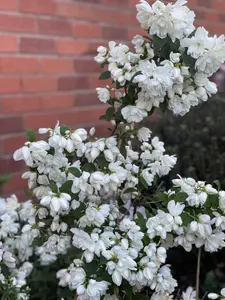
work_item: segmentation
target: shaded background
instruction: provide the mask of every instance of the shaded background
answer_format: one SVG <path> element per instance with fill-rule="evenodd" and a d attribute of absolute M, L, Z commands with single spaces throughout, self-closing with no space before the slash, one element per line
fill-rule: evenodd
<path fill-rule="evenodd" d="M 116 40 L 125 43 L 137 34 L 143 34 L 135 18 L 136 12 L 135 7 L 137 0 L 0 0 L 0 30 L 1 34 L 0 41 L 0 174 L 6 171 L 10 173 L 9 182 L 3 187 L 3 194 L 16 193 L 21 199 L 27 184 L 26 180 L 21 180 L 21 172 L 23 168 L 23 163 L 15 163 L 12 159 L 12 153 L 25 142 L 24 131 L 29 128 L 36 129 L 40 127 L 53 127 L 58 120 L 74 128 L 82 126 L 88 127 L 97 126 L 99 134 L 105 131 L 105 124 L 98 121 L 98 118 L 106 108 L 96 100 L 95 87 L 100 86 L 98 79 L 100 70 L 98 65 L 93 61 L 93 57 L 96 53 L 96 48 L 100 45 L 104 45 L 110 40 Z M 189 0 L 188 4 L 190 8 L 195 10 L 197 17 L 197 25 L 203 25 L 212 33 L 220 34 L 225 32 L 225 0 Z"/>

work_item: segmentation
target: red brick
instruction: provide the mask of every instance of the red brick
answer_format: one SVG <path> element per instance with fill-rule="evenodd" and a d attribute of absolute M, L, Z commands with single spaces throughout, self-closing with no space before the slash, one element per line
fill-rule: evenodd
<path fill-rule="evenodd" d="M 187 6 L 189 7 L 195 5 L 197 5 L 198 0 L 188 0 Z"/>
<path fill-rule="evenodd" d="M 17 36 L 9 35 L 1 35 L 0 42 L 0 52 L 18 52 L 18 40 Z"/>
<path fill-rule="evenodd" d="M 74 108 L 73 110 L 61 112 L 54 112 L 56 113 L 50 112 L 48 113 L 28 114 L 24 116 L 24 128 L 30 128 L 37 129 L 41 127 L 54 127 L 58 119 L 60 123 L 64 123 L 68 125 L 73 124 L 81 124 L 89 122 L 93 122 L 98 119 L 100 115 L 101 115 L 105 112 L 105 108 L 104 104 L 99 106 L 95 106 L 90 108 Z"/>
<path fill-rule="evenodd" d="M 219 21 L 225 23 L 225 14 L 219 14 L 218 12 L 219 20 Z"/>
<path fill-rule="evenodd" d="M 136 26 L 140 28 L 139 22 L 137 21 L 136 16 L 136 11 L 133 12 L 132 10 L 131 12 L 129 11 L 122 10 L 118 12 L 118 24 L 124 25 L 123 26 L 123 28 L 126 28 L 130 26 Z"/>
<path fill-rule="evenodd" d="M 22 118 L 19 116 L 8 116 L 6 117 L 0 117 L 0 134 L 2 134 L 14 132 L 18 132 L 22 130 Z"/>
<path fill-rule="evenodd" d="M 136 9 L 136 5 L 138 4 L 138 1 L 136 0 L 129 0 L 129 8 Z"/>
<path fill-rule="evenodd" d="M 39 19 L 38 23 L 39 27 L 39 32 L 43 34 L 58 35 L 67 36 L 71 36 L 72 34 L 72 27 L 70 23 L 70 22 L 63 20 L 45 19 Z"/>
<path fill-rule="evenodd" d="M 29 12 L 39 14 L 48 14 L 50 15 L 54 13 L 55 7 L 55 1 L 53 0 L 20 0 L 20 10 L 23 12 Z"/>
<path fill-rule="evenodd" d="M 42 54 L 56 53 L 55 52 L 55 43 L 53 39 L 47 39 L 31 37 L 22 37 L 20 43 L 20 51 L 23 53 Z"/>
<path fill-rule="evenodd" d="M 5 56 L 7 57 L 1 56 L 0 59 L 0 69 L 1 73 L 17 73 L 21 74 L 26 73 L 38 73 L 39 71 L 39 62 L 36 58 L 18 57 L 13 57 Z"/>
<path fill-rule="evenodd" d="M 88 19 L 88 18 L 91 14 L 91 7 L 86 5 L 82 5 L 81 3 L 67 2 L 58 2 L 56 8 L 56 14 L 60 16 L 77 18 L 82 19 Z"/>
<path fill-rule="evenodd" d="M 57 5 L 56 10 L 56 14 L 60 16 L 69 17 L 79 19 L 94 21 L 100 22 L 113 23 L 117 21 L 117 19 L 118 11 L 111 9 L 105 8 L 101 6 L 91 6 L 86 4 L 70 2 L 58 2 Z"/>
<path fill-rule="evenodd" d="M 92 10 L 92 14 L 90 18 L 90 19 L 94 21 L 108 23 L 115 24 L 117 23 L 118 15 L 118 10 L 110 9 L 107 8 L 109 7 L 101 8 L 97 7 L 93 7 Z"/>
<path fill-rule="evenodd" d="M 145 35 L 146 33 L 143 29 L 139 28 L 128 28 L 128 39 L 131 40 L 134 36 L 139 35 Z"/>
<path fill-rule="evenodd" d="M 69 39 L 61 39 L 57 40 L 57 50 L 59 54 L 68 55 L 78 55 L 87 53 L 88 49 L 88 44 L 85 42 L 79 40 Z"/>
<path fill-rule="evenodd" d="M 54 58 L 42 58 L 40 62 L 41 66 L 41 70 L 43 73 L 50 74 L 58 74 L 63 73 L 67 74 L 75 72 L 74 71 L 74 64 L 72 59 Z"/>
<path fill-rule="evenodd" d="M 62 108 L 68 109 L 74 106 L 75 104 L 75 98 L 74 94 L 55 94 L 53 95 L 46 95 L 41 97 L 42 109 L 47 110 L 60 109 L 64 109 Z"/>
<path fill-rule="evenodd" d="M 127 8 L 129 0 L 112 0 L 114 1 L 110 0 L 99 0 L 99 3 L 104 5 L 107 6 L 118 7 L 125 7 Z M 136 4 L 139 2 L 136 0 Z"/>
<path fill-rule="evenodd" d="M 47 77 L 41 76 L 43 77 L 25 77 L 21 79 L 22 83 L 22 90 L 25 92 L 32 92 L 55 91 L 57 88 L 57 78 L 53 77 Z"/>
<path fill-rule="evenodd" d="M 18 32 L 37 32 L 37 23 L 36 19 L 30 17 L 20 16 L 10 15 L 6 14 L 4 15 L 0 15 L 0 30 L 6 30 Z"/>
<path fill-rule="evenodd" d="M 127 34 L 128 36 L 127 29 L 125 28 L 118 27 L 114 27 L 104 26 L 102 30 L 102 36 L 103 38 L 108 40 L 112 39 L 121 40 L 119 39 L 123 40 L 127 39 Z"/>
<path fill-rule="evenodd" d="M 23 179 L 22 179 L 21 175 L 23 175 L 20 173 L 18 174 L 11 174 L 8 181 L 3 187 L 3 194 L 6 194 L 15 193 L 15 191 L 28 188 L 27 187 L 27 181 Z"/>
<path fill-rule="evenodd" d="M 99 24 L 91 23 L 75 23 L 74 28 L 74 36 L 77 38 L 100 38 L 102 33 L 101 30 L 101 28 Z"/>
<path fill-rule="evenodd" d="M 97 55 L 97 47 L 98 49 L 99 45 L 106 46 L 107 48 L 108 44 L 107 42 L 109 41 L 102 41 L 100 42 L 90 42 L 88 45 L 88 49 L 86 53 L 84 53 L 89 55 L 89 56 L 91 55 L 93 57 Z"/>
<path fill-rule="evenodd" d="M 16 10 L 18 5 L 16 4 L 18 3 L 17 0 L 11 0 L 3 1 L 4 0 L 0 1 L 0 9 L 3 10 Z"/>
<path fill-rule="evenodd" d="M 1 104 L 2 112 L 5 113 L 21 113 L 29 111 L 33 111 L 40 110 L 41 108 L 40 97 L 33 95 L 35 96 L 31 96 L 25 97 L 27 96 L 10 97 L 6 97 L 1 99 Z"/>
<path fill-rule="evenodd" d="M 3 153 L 6 154 L 11 154 L 15 152 L 15 150 L 23 146 L 24 144 L 27 140 L 25 134 L 25 133 L 23 134 L 15 134 L 2 138 L 0 144 L 3 145 Z M 22 131 L 21 128 L 20 131 Z M 14 132 L 16 131 L 15 129 Z"/>
<path fill-rule="evenodd" d="M 97 97 L 97 93 L 81 93 L 77 92 L 76 95 L 76 105 L 79 106 L 85 106 L 98 105 L 100 103 Z"/>
<path fill-rule="evenodd" d="M 14 161 L 12 157 L 1 157 L 0 160 L 0 176 L 5 173 L 12 172 L 16 172 L 22 170 L 24 167 L 24 163 L 22 161 L 16 162 Z"/>
<path fill-rule="evenodd" d="M 77 77 L 73 76 L 68 76 L 66 77 L 62 77 L 58 79 L 58 90 L 63 91 L 75 90 L 80 89 L 87 89 L 88 87 L 88 77 L 86 76 L 81 76 Z"/>
<path fill-rule="evenodd" d="M 197 0 L 197 5 L 204 7 L 208 7 L 207 8 L 211 7 L 211 0 Z M 213 8 L 214 6 L 214 1 L 216 0 L 213 0 Z"/>
<path fill-rule="evenodd" d="M 76 58 L 74 61 L 74 66 L 75 72 L 80 73 L 91 73 L 96 72 L 100 73 L 101 72 L 101 68 L 100 68 L 99 64 L 96 63 L 92 57 L 92 59 L 88 58 L 85 58 L 87 59 L 80 57 L 82 58 Z"/>
<path fill-rule="evenodd" d="M 58 121 L 58 117 L 56 113 L 52 112 L 50 112 L 48 113 L 29 114 L 24 115 L 23 118 L 23 124 L 24 128 L 27 128 L 38 129 L 41 127 L 50 127 L 50 128 L 54 127 L 57 121 Z"/>
<path fill-rule="evenodd" d="M 197 19 L 200 20 L 204 19 L 204 13 L 203 9 L 199 7 L 199 9 L 195 9 L 195 14 Z"/>
<path fill-rule="evenodd" d="M 224 18 L 225 21 L 225 16 L 217 12 L 211 11 L 213 10 L 207 10 L 209 11 L 204 11 L 202 12 L 203 16 L 203 18 L 207 21 L 211 20 L 210 21 L 210 22 L 215 21 L 219 21 L 221 16 Z M 222 19 L 221 21 L 223 21 Z"/>
<path fill-rule="evenodd" d="M 21 88 L 20 87 L 20 79 L 15 77 L 1 77 L 0 80 L 0 94 L 17 93 L 19 92 Z"/>
<path fill-rule="evenodd" d="M 108 85 L 110 86 L 112 82 L 112 79 L 104 80 L 99 81 L 99 74 L 90 74 L 88 77 L 88 86 L 90 89 L 94 89 L 94 91 L 96 87 L 106 87 L 104 86 Z M 90 76 L 91 75 L 93 76 Z"/>
<path fill-rule="evenodd" d="M 222 0 L 223 1 L 219 0 L 213 0 L 212 5 L 213 3 L 213 8 L 220 11 L 220 12 L 224 12 L 225 10 L 225 2 Z M 199 1 L 201 0 L 197 0 Z"/>
<path fill-rule="evenodd" d="M 68 111 L 70 112 L 65 112 L 58 114 L 58 118 L 60 121 L 60 123 L 69 124 L 67 125 L 76 124 L 85 124 L 89 122 L 96 122 L 99 118 L 105 111 L 105 106 L 103 105 L 99 105 L 101 106 L 95 106 L 87 108 L 86 107 L 78 108 Z"/>

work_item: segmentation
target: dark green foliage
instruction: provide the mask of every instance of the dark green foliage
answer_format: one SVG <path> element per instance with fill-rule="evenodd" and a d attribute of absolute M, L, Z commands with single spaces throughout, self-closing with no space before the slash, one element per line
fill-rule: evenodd
<path fill-rule="evenodd" d="M 225 188 L 225 102 L 218 99 L 210 99 L 207 103 L 203 103 L 197 107 L 194 107 L 188 114 L 183 117 L 175 117 L 168 113 L 163 115 L 151 128 L 154 134 L 159 136 L 164 141 L 166 150 L 170 154 L 176 154 L 178 160 L 176 166 L 166 179 L 167 187 L 171 184 L 171 180 L 179 174 L 185 177 L 191 176 L 197 180 L 203 180 L 211 183 L 216 180 L 219 180 L 221 184 L 221 188 Z"/>

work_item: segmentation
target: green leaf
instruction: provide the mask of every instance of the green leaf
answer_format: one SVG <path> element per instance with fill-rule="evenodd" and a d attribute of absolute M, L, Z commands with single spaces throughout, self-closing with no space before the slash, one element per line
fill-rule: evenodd
<path fill-rule="evenodd" d="M 60 131 L 61 135 L 65 135 L 66 131 L 70 130 L 70 129 L 66 124 L 65 126 L 64 124 L 60 126 Z"/>
<path fill-rule="evenodd" d="M 139 182 L 143 188 L 148 189 L 148 185 L 146 181 L 143 177 L 144 176 L 140 176 L 139 181 Z"/>
<path fill-rule="evenodd" d="M 214 269 L 213 271 L 209 271 L 206 275 L 204 285 L 204 289 L 205 291 L 209 291 L 215 293 L 219 293 L 220 295 L 220 282 L 216 275 Z"/>
<path fill-rule="evenodd" d="M 101 120 L 106 120 L 106 115 L 102 115 L 98 118 Z"/>
<path fill-rule="evenodd" d="M 126 208 L 123 206 L 119 208 L 120 213 L 124 215 L 127 213 L 127 208 Z"/>
<path fill-rule="evenodd" d="M 152 38 L 152 42 L 154 51 L 157 55 L 168 41 L 168 38 L 167 37 L 163 39 L 159 38 L 158 36 L 154 35 Z"/>
<path fill-rule="evenodd" d="M 146 235 L 145 235 L 143 239 L 145 245 L 149 245 L 151 241 L 149 237 Z"/>
<path fill-rule="evenodd" d="M 110 121 L 111 120 L 113 116 L 115 111 L 114 107 L 109 107 L 106 111 L 106 112 L 105 116 L 107 121 Z"/>
<path fill-rule="evenodd" d="M 166 98 L 162 103 L 161 102 L 159 106 L 161 110 L 163 113 L 167 110 L 168 103 L 167 105 L 167 103 Z"/>
<path fill-rule="evenodd" d="M 121 145 L 120 149 L 120 153 L 126 158 L 127 154 L 127 149 L 126 151 L 125 143 L 122 142 Z"/>
<path fill-rule="evenodd" d="M 219 180 L 214 180 L 213 183 L 214 184 L 216 185 L 218 190 L 220 191 L 221 189 L 221 184 Z"/>
<path fill-rule="evenodd" d="M 194 69 L 196 61 L 196 59 L 195 59 L 186 53 L 183 53 L 182 56 L 184 62 L 186 66 L 191 67 L 189 68 Z"/>
<path fill-rule="evenodd" d="M 7 182 L 9 177 L 8 174 L 9 173 L 4 173 L 0 178 L 0 185 L 3 184 Z"/>
<path fill-rule="evenodd" d="M 49 187 L 50 185 L 50 189 L 51 189 L 53 193 L 58 193 L 58 188 L 55 182 L 51 181 Z"/>
<path fill-rule="evenodd" d="M 134 91 L 136 86 L 137 86 L 136 84 L 134 85 L 132 84 L 134 80 L 135 77 L 142 74 L 142 73 L 143 72 L 139 71 L 137 72 L 132 76 L 128 86 L 128 94 L 130 97 L 134 95 Z"/>
<path fill-rule="evenodd" d="M 164 205 L 165 205 L 167 206 L 169 202 L 169 198 L 168 195 L 163 192 L 158 192 L 156 195 L 156 200 L 157 202 L 160 201 L 164 203 Z"/>
<path fill-rule="evenodd" d="M 88 275 L 92 275 L 97 273 L 96 272 L 99 268 L 100 264 L 99 266 L 99 260 L 98 262 L 94 260 L 93 259 L 91 263 L 88 263 L 84 264 L 83 268 L 84 268 L 85 271 Z"/>
<path fill-rule="evenodd" d="M 103 71 L 99 77 L 99 80 L 103 80 L 111 78 L 111 74 L 110 71 L 104 71 L 104 73 Z"/>
<path fill-rule="evenodd" d="M 146 220 L 143 215 L 139 212 L 136 213 L 137 217 L 137 223 L 141 228 L 141 229 L 144 233 L 146 230 Z"/>
<path fill-rule="evenodd" d="M 26 132 L 26 136 L 28 140 L 28 141 L 33 142 L 37 141 L 36 140 L 36 136 L 34 130 L 30 129 L 29 128 Z"/>
<path fill-rule="evenodd" d="M 187 227 L 193 220 L 194 222 L 194 218 L 191 217 L 191 215 L 184 211 L 181 216 L 183 222 L 183 226 Z"/>
<path fill-rule="evenodd" d="M 81 172 L 78 168 L 74 167 L 70 167 L 68 170 L 68 172 L 75 176 L 76 177 L 80 177 L 81 176 Z"/>
<path fill-rule="evenodd" d="M 60 191 L 62 193 L 67 193 L 67 194 L 71 193 L 71 190 L 73 182 L 74 181 L 70 180 L 68 181 L 67 181 L 61 186 Z"/>
<path fill-rule="evenodd" d="M 219 205 L 219 200 L 218 195 L 208 195 L 207 199 L 204 205 L 204 207 L 210 209 L 210 210 L 213 209 L 218 209 Z"/>
<path fill-rule="evenodd" d="M 95 165 L 91 163 L 87 163 L 83 165 L 82 170 L 87 172 L 91 172 L 96 170 L 95 166 L 93 166 Z"/>
<path fill-rule="evenodd" d="M 128 188 L 122 193 L 124 194 L 136 192 L 138 190 L 135 188 Z"/>
<path fill-rule="evenodd" d="M 104 156 L 100 157 L 99 156 L 96 160 L 96 162 L 102 170 L 107 169 L 108 169 L 109 162 L 106 160 Z"/>
<path fill-rule="evenodd" d="M 179 192 L 175 194 L 174 194 L 169 197 L 171 199 L 169 200 L 174 200 L 176 202 L 182 202 L 182 203 L 186 201 L 187 195 L 187 194 L 183 192 Z"/>

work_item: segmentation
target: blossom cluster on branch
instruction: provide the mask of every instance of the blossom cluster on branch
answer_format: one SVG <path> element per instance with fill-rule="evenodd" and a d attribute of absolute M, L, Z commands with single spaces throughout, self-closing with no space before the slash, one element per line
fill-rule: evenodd
<path fill-rule="evenodd" d="M 217 91 L 215 84 L 208 79 L 218 69 L 225 59 L 225 46 L 224 37 L 210 37 L 204 28 L 194 29 L 194 13 L 185 6 L 186 1 L 180 0 L 173 4 L 166 5 L 157 0 L 151 7 L 146 1 L 142 0 L 137 6 L 137 18 L 143 29 L 147 30 L 147 37 L 137 36 L 133 38 L 134 53 L 126 45 L 110 42 L 108 49 L 100 45 L 95 60 L 106 70 L 101 74 L 100 79 L 112 79 L 112 85 L 105 88 L 97 88 L 99 101 L 110 104 L 105 114 L 100 118 L 111 122 L 115 126 L 110 137 L 97 138 L 93 127 L 88 133 L 84 128 L 72 130 L 66 125 L 56 124 L 55 128 L 40 128 L 39 133 L 46 136 L 38 142 L 34 132 L 28 131 L 28 142 L 14 153 L 14 160 L 23 160 L 30 169 L 21 176 L 28 181 L 28 186 L 37 201 L 19 204 L 14 196 L 0 201 L 0 234 L 1 238 L 0 255 L 1 268 L 0 287 L 9 283 L 18 295 L 16 299 L 29 299 L 26 277 L 30 275 L 33 267 L 31 261 L 35 256 L 41 266 L 47 266 L 56 262 L 60 257 L 67 256 L 67 263 L 55 273 L 61 289 L 72 293 L 72 299 L 85 300 L 172 299 L 178 285 L 171 272 L 171 267 L 167 263 L 167 253 L 170 248 L 179 246 L 190 252 L 193 247 L 202 248 L 209 252 L 215 252 L 225 246 L 225 192 L 217 185 L 180 177 L 173 180 L 172 190 L 164 191 L 160 184 L 162 177 L 168 174 L 176 163 L 176 157 L 166 154 L 164 144 L 147 128 L 138 125 L 144 118 L 151 115 L 156 107 L 182 115 Z M 192 288 L 188 288 L 178 299 L 191 300 L 198 296 Z M 211 298 L 220 297 L 216 294 L 210 294 Z"/>

